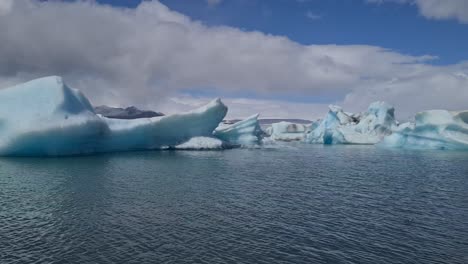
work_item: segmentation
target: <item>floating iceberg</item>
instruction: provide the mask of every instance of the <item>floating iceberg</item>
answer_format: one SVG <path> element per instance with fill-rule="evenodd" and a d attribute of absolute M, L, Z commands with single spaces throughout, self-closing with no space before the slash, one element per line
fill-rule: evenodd
<path fill-rule="evenodd" d="M 174 147 L 174 149 L 183 150 L 219 150 L 232 148 L 236 147 L 236 146 L 229 143 L 213 137 L 194 137 L 181 144 Z"/>
<path fill-rule="evenodd" d="M 395 128 L 397 124 L 394 115 L 394 107 L 384 102 L 374 102 L 369 107 L 366 112 L 359 114 L 352 114 L 344 112 L 341 107 L 333 105 L 329 106 L 329 111 L 326 117 L 322 120 L 315 122 L 311 125 L 311 130 L 307 135 L 305 141 L 309 143 L 326 144 L 375 144 L 379 142 Z"/>
<path fill-rule="evenodd" d="M 183 143 L 174 147 L 174 149 L 189 150 L 213 150 L 228 149 L 243 146 L 250 146 L 259 144 L 261 141 L 263 132 L 260 128 L 258 120 L 258 114 L 256 114 L 236 123 L 228 125 L 221 123 L 213 132 L 213 137 L 194 137 Z"/>
<path fill-rule="evenodd" d="M 96 115 L 93 108 L 87 98 L 80 92 L 65 85 L 60 77 L 53 76 L 38 79 L 6 89 L 0 90 L 0 155 L 32 156 L 85 154 L 101 152 L 157 149 L 177 146 L 194 137 L 206 136 L 211 137 L 214 130 L 226 115 L 227 108 L 218 98 L 205 106 L 187 113 L 168 116 L 128 120 L 111 119 Z"/>
<path fill-rule="evenodd" d="M 288 122 L 282 121 L 283 122 L 274 123 L 269 127 L 265 131 L 271 140 L 278 141 L 303 141 L 309 128 L 307 125 Z"/>
<path fill-rule="evenodd" d="M 236 123 L 229 125 L 221 125 L 214 131 L 213 135 L 218 138 L 231 144 L 237 145 L 241 145 L 246 146 L 259 144 L 261 141 L 263 132 L 260 127 L 258 120 L 258 114 L 256 114 Z"/>
<path fill-rule="evenodd" d="M 412 149 L 441 149 L 464 150 L 468 150 L 468 111 L 454 112 L 443 110 L 432 110 L 418 113 L 415 118 L 415 123 L 403 123 L 381 142 L 378 146 Z"/>

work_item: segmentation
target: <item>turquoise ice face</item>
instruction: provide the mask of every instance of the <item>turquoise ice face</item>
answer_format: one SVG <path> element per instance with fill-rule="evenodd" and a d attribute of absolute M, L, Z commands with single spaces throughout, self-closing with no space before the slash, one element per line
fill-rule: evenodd
<path fill-rule="evenodd" d="M 68 87 L 60 77 L 52 76 L 35 80 L 6 89 L 0 91 L 0 151 L 0 155 L 39 156 L 46 155 L 71 155 L 101 152 L 154 149 L 175 146 L 197 136 L 211 136 L 214 130 L 226 115 L 227 107 L 218 99 L 203 107 L 187 113 L 161 117 L 147 118 L 135 120 L 113 120 L 96 115 L 88 99 L 79 91 Z"/>
<path fill-rule="evenodd" d="M 329 111 L 324 119 L 314 124 L 311 130 L 307 135 L 305 140 L 309 143 L 328 144 L 375 144 L 379 142 L 394 129 L 397 125 L 394 115 L 394 109 L 392 105 L 384 102 L 373 102 L 365 112 L 357 114 L 348 113 L 343 111 L 342 107 L 331 105 L 329 107 Z"/>
<path fill-rule="evenodd" d="M 457 112 L 453 112 L 445 110 L 431 110 L 418 113 L 415 118 L 415 124 L 408 123 L 400 125 L 401 128 L 394 131 L 393 134 L 385 138 L 380 146 L 387 147 L 413 149 L 441 149 L 468 150 L 468 125 L 467 121 L 468 111 Z"/>

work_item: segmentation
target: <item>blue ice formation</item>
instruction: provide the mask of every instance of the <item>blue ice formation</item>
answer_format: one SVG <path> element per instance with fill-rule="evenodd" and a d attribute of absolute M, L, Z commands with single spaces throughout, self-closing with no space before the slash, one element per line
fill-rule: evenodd
<path fill-rule="evenodd" d="M 397 126 L 394 115 L 394 108 L 390 104 L 383 102 L 373 102 L 368 108 L 366 112 L 358 114 L 345 113 L 341 107 L 332 105 L 329 106 L 329 111 L 324 119 L 313 123 L 311 126 L 310 131 L 306 136 L 305 141 L 309 143 L 324 144 L 375 144 L 381 141 L 387 135 L 391 134 L 393 129 Z"/>
<path fill-rule="evenodd" d="M 218 138 L 231 144 L 237 145 L 248 146 L 256 145 L 260 143 L 262 138 L 263 132 L 260 127 L 258 120 L 258 114 L 256 114 L 236 123 L 229 125 L 221 125 L 214 131 L 213 135 Z"/>
<path fill-rule="evenodd" d="M 274 123 L 266 129 L 266 133 L 269 137 L 270 140 L 277 141 L 287 141 L 285 142 L 294 141 L 304 141 L 306 134 L 309 129 L 308 125 L 292 123 L 291 122 L 281 121 L 283 122 Z"/>
<path fill-rule="evenodd" d="M 218 98 L 205 106 L 187 113 L 158 117 L 129 120 L 110 119 L 95 114 L 94 110 L 87 98 L 80 92 L 65 85 L 61 78 L 56 76 L 52 76 L 35 80 L 9 88 L 0 90 L 0 155 L 27 156 L 46 156 L 73 155 L 106 152 L 157 149 L 174 147 L 183 143 L 194 137 L 211 137 L 214 130 L 226 115 L 227 108 Z"/>
<path fill-rule="evenodd" d="M 418 113 L 415 117 L 415 123 L 403 123 L 381 142 L 378 146 L 388 147 L 410 149 L 439 149 L 462 150 L 468 150 L 468 111 L 454 112 L 443 110 L 431 110 Z"/>
<path fill-rule="evenodd" d="M 253 146 L 258 145 L 261 143 L 263 132 L 260 128 L 258 120 L 258 113 L 234 124 L 228 125 L 222 123 L 213 131 L 213 135 L 211 136 L 194 137 L 183 143 L 174 147 L 173 149 L 182 150 L 216 150 L 229 149 L 244 146 Z"/>

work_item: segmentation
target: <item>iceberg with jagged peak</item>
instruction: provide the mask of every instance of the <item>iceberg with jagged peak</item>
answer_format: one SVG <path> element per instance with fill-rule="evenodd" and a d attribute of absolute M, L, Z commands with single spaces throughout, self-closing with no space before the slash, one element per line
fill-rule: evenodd
<path fill-rule="evenodd" d="M 378 146 L 410 149 L 441 149 L 464 150 L 468 150 L 468 111 L 453 112 L 445 110 L 430 110 L 416 114 L 414 123 L 403 123 L 381 142 Z"/>
<path fill-rule="evenodd" d="M 263 132 L 259 124 L 258 119 L 259 114 L 256 114 L 236 123 L 230 125 L 226 125 L 222 124 L 214 131 L 213 135 L 217 138 L 235 145 L 249 146 L 254 145 L 261 143 Z"/>
<path fill-rule="evenodd" d="M 270 140 L 277 141 L 285 141 L 287 142 L 292 141 L 304 141 L 307 131 L 309 130 L 309 126 L 304 124 L 300 124 L 283 121 L 276 123 L 274 123 L 265 130 L 266 134 L 268 135 Z"/>
<path fill-rule="evenodd" d="M 393 129 L 397 126 L 394 114 L 394 107 L 387 103 L 383 102 L 373 102 L 368 108 L 366 112 L 358 114 L 345 113 L 341 107 L 332 105 L 329 106 L 329 111 L 324 119 L 313 123 L 311 126 L 310 131 L 307 135 L 305 141 L 309 143 L 326 144 L 375 144 L 381 141 L 387 135 L 391 134 Z"/>
<path fill-rule="evenodd" d="M 186 142 L 195 137 L 212 137 L 213 132 L 226 115 L 227 108 L 218 98 L 205 106 L 190 112 L 166 116 L 131 120 L 111 119 L 97 115 L 87 98 L 79 91 L 68 87 L 60 77 L 53 76 L 38 79 L 9 88 L 0 90 L 0 155 L 33 156 L 42 156 L 73 155 L 106 152 L 171 148 Z"/>

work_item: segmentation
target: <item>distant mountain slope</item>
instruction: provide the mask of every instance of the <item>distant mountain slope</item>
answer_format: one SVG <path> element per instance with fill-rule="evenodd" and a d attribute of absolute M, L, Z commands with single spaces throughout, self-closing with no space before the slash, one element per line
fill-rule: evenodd
<path fill-rule="evenodd" d="M 292 123 L 301 124 L 311 124 L 312 122 L 313 121 L 302 119 L 258 119 L 260 125 L 270 125 L 274 123 L 278 123 L 283 121 Z M 230 120 L 224 120 L 223 123 L 226 124 L 233 124 L 238 122 L 242 120 L 239 119 L 234 119 Z"/>
<path fill-rule="evenodd" d="M 299 119 L 259 119 L 260 124 L 265 125 L 273 124 L 274 123 L 278 123 L 283 121 L 292 123 L 301 124 L 309 124 L 313 122 L 309 120 Z"/>
<path fill-rule="evenodd" d="M 101 115 L 109 118 L 122 119 L 130 119 L 147 118 L 161 116 L 165 115 L 163 113 L 147 110 L 141 110 L 133 106 L 132 106 L 125 108 L 118 108 L 106 106 L 102 105 L 104 106 L 100 106 L 94 107 L 96 114 L 101 114 Z"/>

